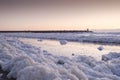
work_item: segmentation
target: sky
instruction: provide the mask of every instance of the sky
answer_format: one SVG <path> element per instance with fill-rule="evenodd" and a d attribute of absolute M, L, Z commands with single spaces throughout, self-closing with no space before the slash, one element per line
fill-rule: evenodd
<path fill-rule="evenodd" d="M 90 29 L 120 29 L 120 0 L 0 0 L 0 30 L 81 30 L 89 28 Z"/>

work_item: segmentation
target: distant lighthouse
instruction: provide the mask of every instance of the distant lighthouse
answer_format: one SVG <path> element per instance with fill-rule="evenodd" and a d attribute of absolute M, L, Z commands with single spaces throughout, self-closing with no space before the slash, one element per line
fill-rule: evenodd
<path fill-rule="evenodd" d="M 89 32 L 89 28 L 87 28 L 87 32 Z"/>

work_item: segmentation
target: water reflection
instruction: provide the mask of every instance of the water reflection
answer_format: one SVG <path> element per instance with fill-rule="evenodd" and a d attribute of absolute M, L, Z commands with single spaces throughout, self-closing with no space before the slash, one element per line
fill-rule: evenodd
<path fill-rule="evenodd" d="M 26 43 L 28 43 L 38 47 L 41 47 L 42 51 L 43 50 L 49 51 L 48 52 L 56 55 L 65 56 L 72 57 L 73 53 L 75 55 L 73 56 L 84 55 L 91 56 L 97 58 L 95 59 L 100 60 L 102 55 L 104 54 L 108 54 L 110 52 L 120 52 L 120 46 L 112 45 L 103 45 L 97 44 L 87 43 L 73 42 L 69 42 L 65 45 L 62 45 L 58 42 L 60 41 L 54 40 L 43 40 L 33 39 L 24 38 L 20 39 L 20 40 Z M 102 46 L 103 48 L 103 50 L 101 51 L 97 48 L 101 46 Z"/>

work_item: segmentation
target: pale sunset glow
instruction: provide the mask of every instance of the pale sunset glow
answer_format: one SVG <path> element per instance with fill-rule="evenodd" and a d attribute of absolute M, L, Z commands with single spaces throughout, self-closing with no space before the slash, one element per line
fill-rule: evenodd
<path fill-rule="evenodd" d="M 89 28 L 90 29 L 120 29 L 120 1 L 116 0 L 1 0 L 0 3 L 0 30 L 80 30 Z"/>

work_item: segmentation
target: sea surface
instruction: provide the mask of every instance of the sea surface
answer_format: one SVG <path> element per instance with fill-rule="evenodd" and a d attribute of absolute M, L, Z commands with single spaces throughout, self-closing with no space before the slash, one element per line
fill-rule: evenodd
<path fill-rule="evenodd" d="M 111 52 L 118 52 L 119 54 L 120 50 L 120 45 L 106 45 L 102 44 L 88 43 L 76 42 L 68 41 L 67 44 L 63 45 L 60 44 L 59 40 L 51 40 L 47 39 L 41 40 L 35 39 L 25 38 L 21 38 L 19 39 L 25 43 L 33 45 L 40 48 L 41 49 L 45 51 L 43 52 L 48 52 L 53 54 L 55 55 L 64 56 L 71 57 L 69 58 L 80 55 L 84 55 L 91 56 L 97 59 L 97 60 L 101 60 L 101 56 L 104 54 L 107 54 Z M 97 49 L 100 47 L 102 47 L 102 50 Z"/>

